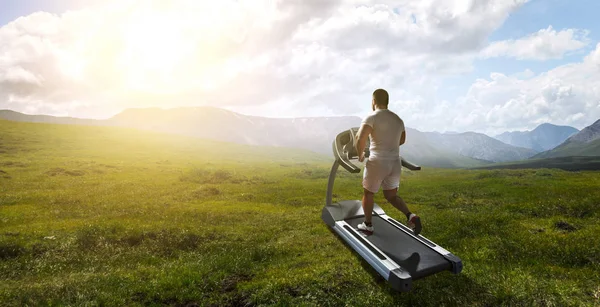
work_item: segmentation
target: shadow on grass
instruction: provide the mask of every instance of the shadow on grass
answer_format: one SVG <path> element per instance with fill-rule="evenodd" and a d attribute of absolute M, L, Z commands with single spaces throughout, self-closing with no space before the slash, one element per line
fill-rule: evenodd
<path fill-rule="evenodd" d="M 47 175 L 52 176 L 82 176 L 86 174 L 84 171 L 78 170 L 69 170 L 62 168 L 52 168 L 46 172 Z"/>
<path fill-rule="evenodd" d="M 11 175 L 10 177 L 7 172 L 0 169 L 0 178 L 11 179 Z"/>

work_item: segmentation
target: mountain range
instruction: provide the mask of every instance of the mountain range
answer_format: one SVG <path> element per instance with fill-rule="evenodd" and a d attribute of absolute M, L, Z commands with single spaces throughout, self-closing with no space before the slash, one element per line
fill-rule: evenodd
<path fill-rule="evenodd" d="M 160 132 L 178 134 L 250 145 L 288 147 L 305 149 L 331 156 L 332 141 L 339 132 L 360 125 L 361 118 L 353 116 L 290 118 L 271 118 L 245 115 L 214 107 L 187 107 L 168 109 L 150 108 L 128 109 L 106 120 L 97 120 L 41 115 L 29 115 L 7 110 L 0 110 L 0 119 L 61 124 L 120 126 Z M 535 156 L 541 148 L 549 147 L 553 143 L 562 143 L 569 135 L 571 140 L 567 152 L 576 145 L 592 143 L 591 152 L 600 153 L 595 147 L 594 136 L 597 130 L 587 128 L 576 134 L 569 134 L 576 128 L 546 124 L 538 127 L 530 132 L 517 133 L 513 132 L 505 133 L 493 138 L 481 133 L 469 132 L 460 133 L 454 132 L 423 132 L 407 127 L 407 141 L 401 148 L 401 155 L 410 160 L 425 166 L 440 167 L 472 167 L 488 165 L 495 162 L 506 162 L 526 159 Z M 513 141 L 509 144 L 498 139 L 510 137 Z M 536 141 L 515 141 L 525 139 Z"/>
<path fill-rule="evenodd" d="M 561 126 L 545 123 L 538 126 L 531 131 L 521 131 L 505 132 L 499 135 L 495 136 L 495 138 L 505 143 L 510 145 L 532 149 L 538 153 L 549 150 L 559 145 L 571 136 L 579 132 L 579 130 L 573 127 L 567 126 Z"/>
<path fill-rule="evenodd" d="M 548 151 L 543 152 L 536 155 L 532 158 L 550 158 L 572 156 L 600 156 L 600 119 L 594 123 L 571 136 L 558 146 Z"/>
<path fill-rule="evenodd" d="M 428 132 L 426 135 L 429 141 L 449 151 L 453 151 L 461 155 L 483 160 L 495 162 L 502 162 L 526 159 L 536 154 L 534 150 L 529 148 L 519 147 L 507 144 L 481 133 L 470 132 L 458 133 L 448 133 Z"/>
<path fill-rule="evenodd" d="M 358 127 L 361 122 L 361 118 L 352 116 L 329 117 L 287 118 L 270 118 L 244 115 L 218 108 L 208 107 L 199 107 L 195 108 L 179 108 L 166 110 L 153 108 L 143 109 L 128 109 L 108 120 L 114 125 L 193 136 L 251 145 L 291 147 L 306 149 L 328 155 L 332 155 L 332 142 L 337 134 L 352 127 Z M 422 132 L 407 127 L 407 142 L 401 147 L 402 155 L 411 160 L 424 165 L 443 167 L 452 167 L 475 166 L 489 163 L 458 154 L 438 147 L 430 143 L 427 138 Z"/>

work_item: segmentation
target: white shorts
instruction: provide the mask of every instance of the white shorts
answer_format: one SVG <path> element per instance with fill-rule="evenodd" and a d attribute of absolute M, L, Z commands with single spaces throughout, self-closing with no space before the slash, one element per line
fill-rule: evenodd
<path fill-rule="evenodd" d="M 383 160 L 378 159 L 374 160 L 367 160 L 363 174 L 363 188 L 373 193 L 377 193 L 380 187 L 384 190 L 392 190 L 398 188 L 399 186 L 402 169 L 400 157 L 399 159 Z"/>

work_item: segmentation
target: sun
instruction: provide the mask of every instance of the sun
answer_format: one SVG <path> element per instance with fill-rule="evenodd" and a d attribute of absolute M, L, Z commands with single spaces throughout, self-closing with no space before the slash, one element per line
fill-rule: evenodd
<path fill-rule="evenodd" d="M 235 50 L 230 49 L 236 45 L 231 43 L 232 37 L 237 37 L 243 29 L 242 22 L 244 13 L 240 8 L 236 8 L 237 0 L 210 1 L 206 0 L 175 0 L 171 1 L 139 1 L 123 10 L 118 23 L 119 53 L 117 64 L 120 73 L 119 77 L 124 91 L 165 94 L 201 90 L 211 90 L 231 77 L 227 64 Z"/>
<path fill-rule="evenodd" d="M 179 17 L 177 12 L 164 12 L 153 10 L 140 10 L 132 13 L 123 31 L 124 48 L 121 60 L 121 66 L 124 70 L 128 87 L 140 90 L 169 91 L 170 87 L 175 86 L 177 82 L 177 75 L 184 64 L 185 59 L 194 49 L 194 41 L 185 35 L 185 25 Z"/>

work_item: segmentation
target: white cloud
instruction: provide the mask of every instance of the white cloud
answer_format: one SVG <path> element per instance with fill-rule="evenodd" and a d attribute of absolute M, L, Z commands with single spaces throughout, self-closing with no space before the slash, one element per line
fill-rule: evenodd
<path fill-rule="evenodd" d="M 368 1 L 313 0 L 309 1 L 191 1 L 179 0 L 156 4 L 129 2 L 113 2 L 108 5 L 58 15 L 39 13 L 20 18 L 0 29 L 0 69 L 7 71 L 0 82 L 0 93 L 20 97 L 11 101 L 42 101 L 47 104 L 69 105 L 74 101 L 85 101 L 91 105 L 104 105 L 105 114 L 128 106 L 190 104 L 253 105 L 283 100 L 304 107 L 320 102 L 336 113 L 352 113 L 361 109 L 364 98 L 375 87 L 434 86 L 436 75 L 450 74 L 471 70 L 471 62 L 463 55 L 482 45 L 489 34 L 500 25 L 509 13 L 526 1 L 385 1 L 378 4 Z"/>
<path fill-rule="evenodd" d="M 506 131 L 532 129 L 540 124 L 548 122 L 561 125 L 571 125 L 580 129 L 595 122 L 600 116 L 600 68 L 599 64 L 600 44 L 581 62 L 564 65 L 532 77 L 528 75 L 523 78 L 519 75 L 509 76 L 499 73 L 492 73 L 488 79 L 478 79 L 470 87 L 466 94 L 453 103 L 438 104 L 437 110 L 430 115 L 408 118 L 416 123 L 426 122 L 427 126 L 417 124 L 416 127 L 428 130 L 475 130 L 494 135 Z"/>
<path fill-rule="evenodd" d="M 539 31 L 522 38 L 515 40 L 506 40 L 494 42 L 481 51 L 480 56 L 483 58 L 502 57 L 500 56 L 513 57 L 521 60 L 525 59 L 544 60 L 561 58 L 566 54 L 580 49 L 587 46 L 589 42 L 588 35 L 588 31 L 576 29 L 565 29 L 557 32 L 550 25 L 548 28 L 539 30 Z"/>
<path fill-rule="evenodd" d="M 273 116 L 356 115 L 369 111 L 371 91 L 382 86 L 390 91 L 394 107 L 401 111 L 409 126 L 427 130 L 468 130 L 521 129 L 538 122 L 548 120 L 558 123 L 582 124 L 598 114 L 600 51 L 592 52 L 584 62 L 563 67 L 535 76 L 530 70 L 512 77 L 497 73 L 484 80 L 477 80 L 459 101 L 449 101 L 438 93 L 446 77 L 471 71 L 475 55 L 527 58 L 553 58 L 580 49 L 587 41 L 585 31 L 545 29 L 521 39 L 487 44 L 489 35 L 501 26 L 509 14 L 524 4 L 525 0 L 502 1 L 430 0 L 425 1 L 307 0 L 199 1 L 178 0 L 160 3 L 158 8 L 148 2 L 122 1 L 59 15 L 39 13 L 20 18 L 0 29 L 0 107 L 35 113 L 93 117 L 107 117 L 127 107 L 151 106 L 170 107 L 189 105 L 213 105 Z"/>

